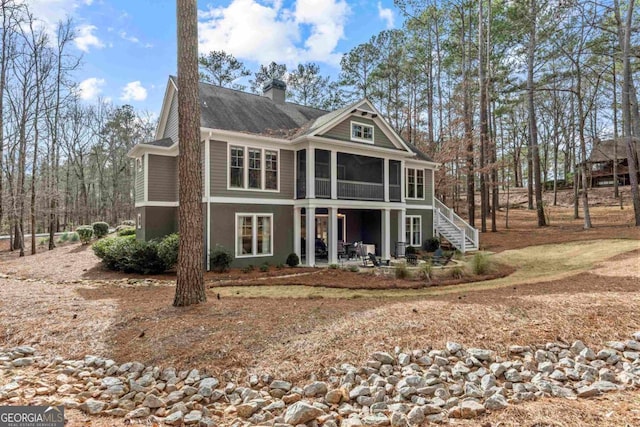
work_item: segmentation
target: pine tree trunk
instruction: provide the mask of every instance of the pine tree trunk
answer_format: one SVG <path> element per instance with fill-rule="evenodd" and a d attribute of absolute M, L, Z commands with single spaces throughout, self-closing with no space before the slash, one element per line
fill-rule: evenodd
<path fill-rule="evenodd" d="M 177 0 L 178 78 L 179 147 L 179 234 L 179 254 L 178 258 L 176 291 L 173 306 L 186 306 L 206 301 L 203 273 L 204 244 L 202 233 L 203 229 L 202 190 L 202 167 L 200 153 L 200 110 L 198 88 L 198 64 L 197 7 L 196 0 Z"/>

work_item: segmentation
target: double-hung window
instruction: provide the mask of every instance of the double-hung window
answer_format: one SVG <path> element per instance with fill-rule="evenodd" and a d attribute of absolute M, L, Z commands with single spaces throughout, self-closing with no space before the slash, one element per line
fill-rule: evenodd
<path fill-rule="evenodd" d="M 351 139 L 353 140 L 362 142 L 373 143 L 374 139 L 374 126 L 356 122 L 351 122 Z"/>
<path fill-rule="evenodd" d="M 272 224 L 273 218 L 273 214 L 236 214 L 236 257 L 245 257 L 268 256 L 273 255 L 273 229 Z"/>
<path fill-rule="evenodd" d="M 265 150 L 265 189 L 270 190 L 278 190 L 278 151 Z"/>
<path fill-rule="evenodd" d="M 244 188 L 244 147 L 233 147 L 232 145 L 230 152 L 230 187 L 235 188 Z"/>
<path fill-rule="evenodd" d="M 261 161 L 262 151 L 259 149 L 248 148 L 249 156 L 249 188 L 254 189 L 262 189 L 261 178 Z"/>
<path fill-rule="evenodd" d="M 229 175 L 228 180 L 230 189 L 236 189 L 268 191 L 278 191 L 279 186 L 278 167 L 278 161 L 279 151 L 258 148 L 239 146 L 230 146 L 229 153 Z"/>
<path fill-rule="evenodd" d="M 424 199 L 424 184 L 425 182 L 424 169 L 406 168 L 406 197 L 409 199 Z"/>
<path fill-rule="evenodd" d="M 408 246 L 420 247 L 422 243 L 422 237 L 421 216 L 414 216 L 406 215 L 406 241 Z"/>

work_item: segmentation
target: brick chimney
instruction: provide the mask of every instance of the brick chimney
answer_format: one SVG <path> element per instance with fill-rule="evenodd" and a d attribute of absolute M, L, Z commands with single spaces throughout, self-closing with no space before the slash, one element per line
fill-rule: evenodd
<path fill-rule="evenodd" d="M 276 79 L 272 79 L 265 84 L 263 88 L 263 96 L 267 97 L 276 103 L 283 104 L 285 101 L 286 84 L 284 81 Z"/>

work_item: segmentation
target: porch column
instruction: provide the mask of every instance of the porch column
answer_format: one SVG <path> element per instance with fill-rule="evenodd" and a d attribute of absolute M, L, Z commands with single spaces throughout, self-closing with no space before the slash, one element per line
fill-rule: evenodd
<path fill-rule="evenodd" d="M 384 166 L 383 170 L 384 178 L 384 201 L 389 203 L 389 159 L 385 158 L 384 161 Z"/>
<path fill-rule="evenodd" d="M 398 211 L 398 241 L 401 242 L 405 242 L 405 248 L 407 244 L 406 237 L 406 209 L 402 209 Z"/>
<path fill-rule="evenodd" d="M 315 239 L 316 235 L 315 212 L 315 208 L 311 208 L 307 207 L 306 210 L 306 266 L 315 266 Z"/>
<path fill-rule="evenodd" d="M 387 260 L 391 259 L 391 250 L 390 246 L 391 242 L 390 236 L 391 232 L 391 220 L 390 222 L 391 210 L 388 208 L 384 208 L 381 213 L 381 255 L 382 259 Z"/>
<path fill-rule="evenodd" d="M 338 257 L 337 253 L 338 245 L 338 220 L 337 222 L 338 209 L 335 207 L 329 207 L 328 210 L 328 264 L 338 264 Z"/>
<path fill-rule="evenodd" d="M 307 198 L 310 199 L 315 198 L 315 150 L 313 147 L 309 147 L 306 152 L 307 154 Z"/>
<path fill-rule="evenodd" d="M 334 150 L 332 150 L 330 156 L 330 171 L 331 199 L 338 199 L 337 182 L 337 152 Z"/>
<path fill-rule="evenodd" d="M 294 217 L 293 226 L 294 228 L 293 233 L 294 243 L 293 245 L 294 251 L 300 259 L 302 259 L 301 244 L 301 212 L 302 208 L 298 207 L 294 207 Z"/>
<path fill-rule="evenodd" d="M 405 184 L 406 177 L 405 162 L 403 159 L 401 162 L 401 175 L 400 179 L 401 193 L 401 202 L 405 203 L 405 194 L 406 196 L 405 188 L 406 182 Z M 404 242 L 404 236 L 403 238 L 402 242 L 403 240 Z"/>

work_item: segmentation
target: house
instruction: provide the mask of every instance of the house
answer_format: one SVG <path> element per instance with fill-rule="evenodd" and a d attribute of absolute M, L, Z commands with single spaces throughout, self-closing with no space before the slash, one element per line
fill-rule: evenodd
<path fill-rule="evenodd" d="M 319 242 L 327 249 L 326 262 L 335 263 L 345 242 L 362 242 L 369 245 L 367 249 L 384 259 L 403 254 L 405 245 L 421 246 L 426 239 L 455 226 L 462 249 L 477 248 L 477 232 L 462 230 L 451 212 L 447 213 L 435 207 L 433 171 L 437 164 L 397 135 L 372 104 L 365 99 L 331 112 L 285 102 L 285 83 L 275 80 L 266 85 L 262 96 L 207 84 L 200 83 L 202 157 L 204 182 L 203 209 L 205 220 L 204 238 L 206 253 L 220 245 L 234 254 L 234 266 L 283 263 L 291 252 L 297 253 L 305 265 L 316 265 L 316 249 Z M 154 142 L 135 145 L 128 155 L 136 161 L 135 198 L 138 239 L 150 240 L 177 231 L 178 184 L 177 178 L 178 133 L 177 82 L 172 76 L 168 82 Z M 440 213 L 434 222 L 434 211 Z"/>
<path fill-rule="evenodd" d="M 618 139 L 595 140 L 591 153 L 587 162 L 590 166 L 590 187 L 614 186 L 614 174 L 613 167 L 615 161 L 616 165 L 616 173 L 619 185 L 630 185 L 630 180 L 627 153 L 627 142 L 626 138 L 616 138 Z M 640 140 L 634 139 L 636 153 L 640 152 Z"/>

